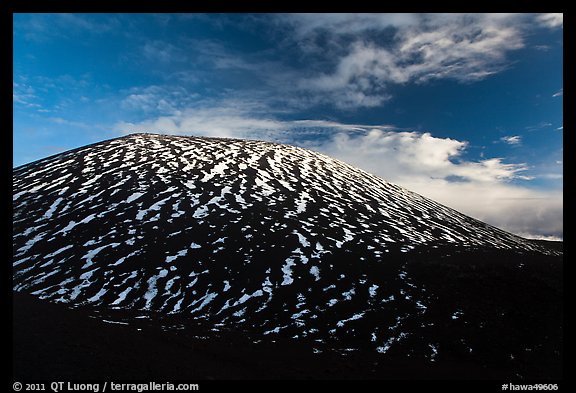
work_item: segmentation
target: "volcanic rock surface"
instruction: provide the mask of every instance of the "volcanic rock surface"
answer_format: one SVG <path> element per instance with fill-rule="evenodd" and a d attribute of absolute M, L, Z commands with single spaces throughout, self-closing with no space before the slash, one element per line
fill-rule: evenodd
<path fill-rule="evenodd" d="M 559 376 L 562 334 L 562 252 L 502 231 L 337 160 L 306 149 L 258 141 L 136 134 L 69 151 L 13 169 L 13 290 L 52 302 L 109 313 L 109 321 L 134 326 L 161 316 L 166 319 L 166 330 L 186 329 L 186 322 L 170 323 L 170 315 L 206 324 L 208 332 L 240 330 L 257 342 L 281 337 L 306 343 L 314 353 L 337 349 L 341 352 L 367 351 L 388 356 L 409 357 L 426 361 L 471 361 L 483 366 L 510 368 L 510 376 L 528 377 L 544 362 L 551 375 Z"/>

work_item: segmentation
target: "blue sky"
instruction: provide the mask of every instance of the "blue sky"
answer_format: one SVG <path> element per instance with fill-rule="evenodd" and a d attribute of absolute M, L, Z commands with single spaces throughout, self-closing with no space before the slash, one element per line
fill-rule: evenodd
<path fill-rule="evenodd" d="M 17 166 L 69 149 L 134 132 L 233 137 L 269 140 L 307 147 L 339 158 L 472 216 L 524 236 L 563 238 L 563 14 L 20 14 L 14 14 L 13 41 L 13 165 Z"/>

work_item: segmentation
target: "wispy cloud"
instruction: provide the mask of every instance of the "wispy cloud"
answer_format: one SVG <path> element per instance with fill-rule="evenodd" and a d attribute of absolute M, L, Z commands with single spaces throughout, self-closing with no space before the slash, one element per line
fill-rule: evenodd
<path fill-rule="evenodd" d="M 501 141 L 510 145 L 520 145 L 522 141 L 522 140 L 521 136 L 516 135 L 513 135 L 509 136 L 504 136 L 500 138 Z"/>
<path fill-rule="evenodd" d="M 299 87 L 320 94 L 325 93 L 324 98 L 341 108 L 370 107 L 380 105 L 390 98 L 389 86 L 394 84 L 423 83 L 435 79 L 453 79 L 463 82 L 473 82 L 502 71 L 508 66 L 507 53 L 523 47 L 523 15 L 511 14 L 433 14 L 415 15 L 411 14 L 381 15 L 349 14 L 318 15 L 298 14 L 287 17 L 302 41 L 313 41 L 320 36 L 331 43 L 323 52 L 331 52 L 335 59 L 332 70 L 318 73 L 301 81 Z M 374 40 L 374 31 L 380 32 L 380 37 L 387 34 L 389 39 Z M 318 44 L 313 50 L 324 50 Z M 357 38 L 350 38 L 353 32 Z"/>
<path fill-rule="evenodd" d="M 21 32 L 24 37 L 29 40 L 42 42 L 57 38 L 71 38 L 83 33 L 97 35 L 105 34 L 118 31 L 123 31 L 118 29 L 122 25 L 118 16 L 101 14 L 96 17 L 77 14 L 65 13 L 49 14 L 37 13 L 35 14 L 26 14 L 26 17 L 21 19 L 18 14 L 15 14 L 14 23 L 15 30 Z"/>
<path fill-rule="evenodd" d="M 19 83 L 13 82 L 13 105 L 21 105 L 25 107 L 32 108 L 41 108 L 41 105 L 37 103 L 38 98 L 35 89 L 31 86 L 27 84 L 23 83 Z"/>
<path fill-rule="evenodd" d="M 262 66 L 261 62 L 250 61 L 248 56 L 233 49 L 216 40 L 204 39 L 196 39 L 186 38 L 183 43 L 194 55 L 195 61 L 207 64 L 218 70 L 232 69 L 239 70 L 260 71 Z"/>
<path fill-rule="evenodd" d="M 146 116 L 179 114 L 181 108 L 185 108 L 191 105 L 199 96 L 198 94 L 190 91 L 185 87 L 174 85 L 151 85 L 143 87 L 134 87 L 122 92 L 124 96 L 120 100 L 120 107 L 129 112 L 135 112 L 143 114 Z"/>
<path fill-rule="evenodd" d="M 545 13 L 537 16 L 537 20 L 541 25 L 546 27 L 551 28 L 563 27 L 563 13 Z"/>
<path fill-rule="evenodd" d="M 95 127 L 94 125 L 90 125 L 86 123 L 78 121 L 71 120 L 60 117 L 49 117 L 47 120 L 53 123 L 63 125 L 79 128 L 91 129 Z"/>
<path fill-rule="evenodd" d="M 563 88 L 561 88 L 561 89 L 553 94 L 552 97 L 556 97 L 563 96 Z"/>
<path fill-rule="evenodd" d="M 188 108 L 174 111 L 170 114 L 152 117 L 139 122 L 120 121 L 113 127 L 119 133 L 148 132 L 160 132 L 168 134 L 211 136 L 238 138 L 262 139 L 280 142 L 296 143 L 301 136 L 328 132 L 329 135 L 338 132 L 362 132 L 366 131 L 366 126 L 359 124 L 346 124 L 333 121 L 312 119 L 290 120 L 279 120 L 274 115 L 275 111 L 266 104 L 248 99 L 231 98 L 219 100 L 206 100 L 198 102 Z M 157 97 L 153 95 L 144 97 L 130 95 L 124 101 L 126 105 L 139 105 L 145 108 L 158 104 Z M 383 130 L 392 129 L 391 125 L 379 125 L 372 128 Z"/>
<path fill-rule="evenodd" d="M 435 80 L 450 79 L 465 83 L 479 81 L 510 67 L 509 53 L 524 47 L 525 30 L 534 20 L 534 14 L 280 14 L 272 16 L 260 16 L 275 22 L 265 24 L 267 31 L 277 35 L 282 44 L 276 49 L 273 62 L 268 51 L 241 51 L 217 40 L 182 37 L 174 42 L 151 40 L 142 45 L 140 55 L 147 59 L 153 69 L 169 64 L 170 71 L 164 76 L 194 83 L 201 79 L 218 84 L 222 71 L 237 72 L 253 82 L 251 89 L 279 98 L 288 106 L 321 104 L 334 106 L 341 109 L 369 108 L 379 106 L 393 98 L 392 87 L 398 85 L 426 83 Z M 307 64 L 306 69 L 294 69 L 279 51 L 288 47 Z"/>
<path fill-rule="evenodd" d="M 151 61 L 169 64 L 186 61 L 186 54 L 182 48 L 167 42 L 159 40 L 152 40 L 144 43 L 142 47 L 142 53 L 145 58 Z"/>
<path fill-rule="evenodd" d="M 550 179 L 557 180 L 563 179 L 563 174 L 561 173 L 547 173 L 539 175 L 540 178 Z"/>
<path fill-rule="evenodd" d="M 539 123 L 534 125 L 526 126 L 525 129 L 529 131 L 534 131 L 551 127 L 552 125 L 553 124 L 547 121 L 542 121 Z"/>
<path fill-rule="evenodd" d="M 509 53 L 524 47 L 526 29 L 535 22 L 548 26 L 557 26 L 563 14 L 289 14 L 210 17 L 205 15 L 141 15 L 133 18 L 120 14 L 91 16 L 72 14 L 38 14 L 22 20 L 15 18 L 15 30 L 42 39 L 53 37 L 75 37 L 77 33 L 133 35 L 139 28 L 151 23 L 167 29 L 171 23 L 184 19 L 210 21 L 240 26 L 249 18 L 252 22 L 260 20 L 262 31 L 278 38 L 279 44 L 275 50 L 243 50 L 217 40 L 182 36 L 167 38 L 141 36 L 134 39 L 138 43 L 132 52 L 127 52 L 123 57 L 141 67 L 146 67 L 166 80 L 175 80 L 189 84 L 201 81 L 216 87 L 228 72 L 237 72 L 251 82 L 241 88 L 264 92 L 289 106 L 322 104 L 344 109 L 370 108 L 381 105 L 394 98 L 392 86 L 425 83 L 435 80 L 450 79 L 469 84 L 484 79 L 510 67 Z M 283 48 L 288 48 L 306 68 L 294 67 L 292 60 L 282 56 Z"/>

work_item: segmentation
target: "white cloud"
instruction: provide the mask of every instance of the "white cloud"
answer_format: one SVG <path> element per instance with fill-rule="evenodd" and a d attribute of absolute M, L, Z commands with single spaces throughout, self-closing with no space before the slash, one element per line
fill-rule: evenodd
<path fill-rule="evenodd" d="M 563 204 L 562 191 L 543 192 L 511 183 L 510 180 L 530 179 L 521 173 L 528 168 L 523 164 L 507 164 L 498 158 L 487 159 L 478 161 L 469 161 L 462 159 L 462 154 L 467 146 L 466 142 L 445 138 L 437 138 L 427 133 L 370 131 L 366 134 L 353 136 L 338 134 L 332 140 L 314 147 L 322 152 L 350 163 L 378 175 L 387 180 L 405 187 L 471 216 L 511 232 L 526 235 L 563 236 Z"/>
<path fill-rule="evenodd" d="M 331 38 L 332 45 L 326 45 L 325 55 L 336 59 L 332 70 L 315 75 L 301 81 L 298 87 L 320 94 L 319 100 L 329 101 L 341 108 L 372 107 L 380 105 L 391 97 L 388 92 L 390 84 L 421 83 L 436 79 L 453 79 L 463 82 L 473 82 L 499 72 L 508 67 L 506 53 L 523 47 L 523 21 L 527 16 L 520 14 L 340 14 L 319 15 L 296 14 L 289 17 L 301 41 L 313 40 L 320 31 Z M 373 32 L 389 33 L 389 40 L 374 40 Z M 322 46 L 314 46 L 314 50 L 323 51 Z"/>
<path fill-rule="evenodd" d="M 537 21 L 543 26 L 550 28 L 563 27 L 563 13 L 545 13 L 537 16 Z"/>
<path fill-rule="evenodd" d="M 467 142 L 446 138 L 436 138 L 429 133 L 384 131 L 373 129 L 364 134 L 358 135 L 338 133 L 329 141 L 315 147 L 330 155 L 347 161 L 389 180 L 402 183 L 416 179 L 429 181 L 442 180 L 443 185 L 451 179 L 456 179 L 460 182 L 471 182 L 491 184 L 516 179 L 529 179 L 521 173 L 527 169 L 524 164 L 506 164 L 499 158 L 494 158 L 477 161 L 468 161 L 460 159 L 467 145 Z"/>
<path fill-rule="evenodd" d="M 278 120 L 272 114 L 283 113 L 283 109 L 273 110 L 266 104 L 243 97 L 223 99 L 206 99 L 196 102 L 186 109 L 175 110 L 170 113 L 154 116 L 139 122 L 122 121 L 115 124 L 114 130 L 123 134 L 137 132 L 159 132 L 176 135 L 193 135 L 213 137 L 245 138 L 262 139 L 280 142 L 287 142 L 296 143 L 299 135 L 304 134 L 315 134 L 321 131 L 330 134 L 338 132 L 364 133 L 368 126 L 360 124 L 347 124 L 334 121 L 309 119 L 297 120 Z M 146 113 L 154 112 L 161 96 L 175 106 L 183 107 L 176 102 L 172 102 L 167 95 L 163 94 L 164 89 L 156 86 L 152 86 L 144 89 L 137 89 L 138 93 L 129 94 L 121 101 L 124 107 L 140 110 Z M 388 130 L 397 128 L 391 125 L 369 126 L 377 130 Z"/>
<path fill-rule="evenodd" d="M 219 106 L 189 108 L 169 115 L 156 117 L 136 123 L 122 122 L 116 124 L 115 129 L 123 133 L 144 132 L 158 132 L 177 135 L 197 135 L 213 137 L 246 138 L 254 137 L 262 139 L 266 139 L 267 134 L 280 132 L 286 129 L 281 122 L 272 119 L 260 118 L 247 114 L 248 110 L 245 106 L 250 104 L 233 101 L 221 102 Z"/>
<path fill-rule="evenodd" d="M 230 100 L 218 106 L 187 109 L 171 116 L 162 116 L 136 123 L 122 122 L 116 124 L 115 131 L 121 133 L 146 132 L 256 139 L 295 144 L 313 149 L 349 163 L 483 221 L 512 232 L 533 235 L 562 236 L 562 191 L 541 192 L 513 183 L 522 180 L 531 180 L 524 173 L 528 168 L 524 163 L 506 163 L 500 158 L 492 158 L 473 161 L 463 158 L 468 142 L 447 138 L 439 138 L 427 133 L 399 131 L 391 131 L 391 126 L 374 126 L 318 120 L 303 120 L 283 121 L 257 113 L 260 108 L 255 104 Z M 313 133 L 319 130 L 326 137 L 307 141 L 300 133 Z"/>
<path fill-rule="evenodd" d="M 142 48 L 143 56 L 158 63 L 169 64 L 175 68 L 173 78 L 178 74 L 197 82 L 198 72 L 186 72 L 176 67 L 201 68 L 208 65 L 211 70 L 220 72 L 232 70 L 256 81 L 254 90 L 266 90 L 291 105 L 304 101 L 308 104 L 328 104 L 345 109 L 380 106 L 391 98 L 390 85 L 427 82 L 436 79 L 451 79 L 463 82 L 474 82 L 499 72 L 509 66 L 507 54 L 524 46 L 523 37 L 531 14 L 280 14 L 261 18 L 272 18 L 274 34 L 281 34 L 279 47 L 298 50 L 302 60 L 308 64 L 305 71 L 292 68 L 289 62 L 283 61 L 283 53 L 277 53 L 276 60 L 272 61 L 267 51 L 241 52 L 216 40 L 180 38 L 176 44 L 157 40 L 147 41 Z M 269 19 L 265 25 L 271 28 Z"/>
<path fill-rule="evenodd" d="M 561 89 L 552 95 L 552 97 L 556 97 L 563 96 L 563 88 Z"/>
<path fill-rule="evenodd" d="M 540 235 L 562 237 L 563 231 L 563 191 L 554 191 L 544 192 L 501 182 L 490 184 L 475 182 L 463 183 L 439 181 L 429 181 L 419 182 L 415 179 L 411 182 L 407 182 L 401 185 L 473 217 L 505 230 L 524 236 L 531 237 Z"/>
<path fill-rule="evenodd" d="M 509 136 L 504 136 L 500 138 L 501 141 L 510 145 L 520 145 L 522 141 L 522 140 L 521 136 L 516 135 L 513 135 Z"/>

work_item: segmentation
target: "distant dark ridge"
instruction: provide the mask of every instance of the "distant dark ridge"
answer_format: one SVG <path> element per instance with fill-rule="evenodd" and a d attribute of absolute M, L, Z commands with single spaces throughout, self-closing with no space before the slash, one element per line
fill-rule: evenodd
<path fill-rule="evenodd" d="M 549 249 L 557 251 L 563 252 L 563 241 L 554 241 L 544 240 L 532 239 L 530 240 L 541 246 L 543 246 Z"/>

